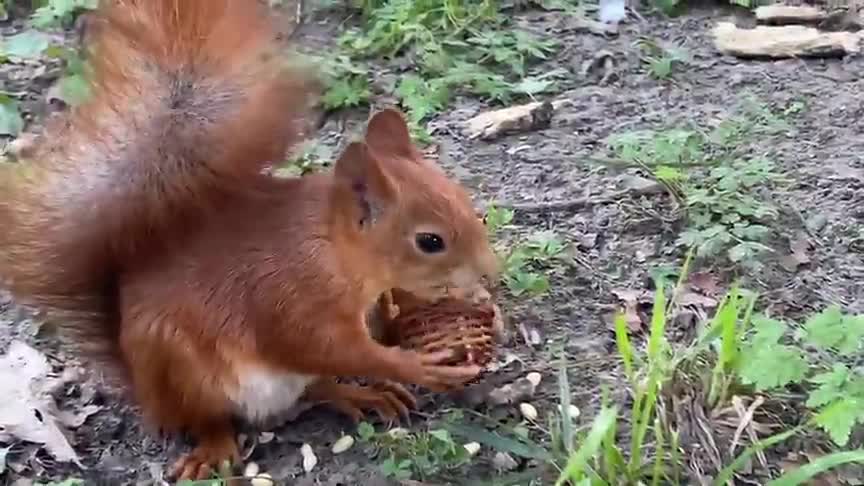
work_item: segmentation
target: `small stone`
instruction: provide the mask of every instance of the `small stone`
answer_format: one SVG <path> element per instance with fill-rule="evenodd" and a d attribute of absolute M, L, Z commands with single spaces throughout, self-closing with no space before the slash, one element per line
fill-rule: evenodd
<path fill-rule="evenodd" d="M 528 373 L 525 377 L 534 387 L 537 387 L 542 380 L 542 375 L 538 372 L 530 372 L 532 373 Z"/>
<path fill-rule="evenodd" d="M 475 442 L 470 442 L 463 445 L 463 446 L 470 456 L 473 456 L 478 453 L 481 447 L 479 443 Z"/>
<path fill-rule="evenodd" d="M 300 449 L 300 452 L 303 459 L 302 462 L 303 468 L 306 473 L 310 472 L 314 469 L 318 462 L 318 458 L 314 453 L 310 445 L 308 444 L 303 444 Z"/>
<path fill-rule="evenodd" d="M 250 486 L 274 486 L 275 483 L 271 475 L 267 473 L 261 473 L 253 477 L 250 481 Z"/>
<path fill-rule="evenodd" d="M 523 403 L 519 404 L 519 409 L 524 418 L 530 421 L 534 421 L 538 418 L 538 413 L 535 407 L 528 403 Z"/>
<path fill-rule="evenodd" d="M 249 462 L 246 466 L 244 470 L 243 476 L 248 478 L 257 477 L 260 471 L 260 468 L 258 464 L 254 462 Z"/>
<path fill-rule="evenodd" d="M 355 441 L 352 435 L 344 435 L 334 442 L 332 446 L 331 450 L 334 454 L 338 454 L 342 453 L 346 451 L 352 447 Z"/>
<path fill-rule="evenodd" d="M 807 228 L 811 231 L 815 233 L 819 233 L 827 225 L 828 221 L 827 217 L 822 214 L 817 214 L 807 219 L 806 224 Z"/>
<path fill-rule="evenodd" d="M 518 467 L 518 463 L 508 454 L 504 452 L 497 452 L 493 458 L 492 463 L 496 470 L 501 471 L 509 471 L 514 469 Z"/>

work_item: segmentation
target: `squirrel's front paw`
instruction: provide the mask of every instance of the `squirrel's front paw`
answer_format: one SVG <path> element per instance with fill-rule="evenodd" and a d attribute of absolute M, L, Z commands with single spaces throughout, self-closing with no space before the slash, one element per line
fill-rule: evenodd
<path fill-rule="evenodd" d="M 413 356 L 413 376 L 409 381 L 434 391 L 444 391 L 463 384 L 477 377 L 483 369 L 477 365 L 450 365 L 444 364 L 453 359 L 454 353 L 451 349 L 433 352 L 410 352 Z"/>

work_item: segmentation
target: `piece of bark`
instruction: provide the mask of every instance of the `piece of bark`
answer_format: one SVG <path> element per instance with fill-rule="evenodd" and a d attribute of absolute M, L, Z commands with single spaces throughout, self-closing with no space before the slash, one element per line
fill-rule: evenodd
<path fill-rule="evenodd" d="M 797 57 L 831 57 L 859 53 L 861 37 L 857 33 L 843 32 L 821 32 L 814 28 L 797 25 L 777 26 L 759 26 L 753 29 L 741 29 L 729 22 L 720 22 L 714 29 L 714 43 L 716 48 L 723 53 L 743 58 L 771 58 L 775 59 Z"/>
<path fill-rule="evenodd" d="M 755 11 L 756 20 L 761 23 L 777 25 L 798 24 L 813 24 L 823 21 L 827 16 L 827 12 L 812 6 L 793 6 L 777 4 L 758 7 Z"/>
<path fill-rule="evenodd" d="M 592 34 L 604 36 L 613 36 L 618 35 L 619 29 L 617 24 L 605 23 L 582 17 L 577 16 L 567 17 L 566 24 L 566 29 L 578 32 L 588 32 Z"/>
<path fill-rule="evenodd" d="M 567 102 L 562 100 L 553 102 L 546 101 L 542 102 L 535 102 L 481 113 L 465 122 L 465 130 L 469 138 L 474 139 L 491 140 L 505 134 L 541 129 L 549 126 L 555 110 L 564 105 Z"/>

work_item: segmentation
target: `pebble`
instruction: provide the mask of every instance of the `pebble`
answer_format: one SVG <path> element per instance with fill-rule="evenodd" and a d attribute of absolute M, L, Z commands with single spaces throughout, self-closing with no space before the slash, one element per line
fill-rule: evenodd
<path fill-rule="evenodd" d="M 514 469 L 518 467 L 518 463 L 508 454 L 504 452 L 497 452 L 493 458 L 492 464 L 497 470 L 502 471 L 508 471 Z"/>
<path fill-rule="evenodd" d="M 526 375 L 525 378 L 536 387 L 539 385 L 542 380 L 542 375 L 538 372 L 531 372 Z"/>

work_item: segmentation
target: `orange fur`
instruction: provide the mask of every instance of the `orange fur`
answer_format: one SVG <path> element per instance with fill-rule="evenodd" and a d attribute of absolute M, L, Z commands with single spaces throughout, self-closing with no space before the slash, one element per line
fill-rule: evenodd
<path fill-rule="evenodd" d="M 309 77 L 286 68 L 273 55 L 272 31 L 254 0 L 116 0 L 101 13 L 96 25 L 96 96 L 47 138 L 34 160 L 0 179 L 9 196 L 0 203 L 0 271 L 18 298 L 46 309 L 73 341 L 95 347 L 121 365 L 145 414 L 165 431 L 189 431 L 199 446 L 176 464 L 173 472 L 184 479 L 206 476 L 216 462 L 237 457 L 230 418 L 239 414 L 255 421 L 289 406 L 305 391 L 313 400 L 330 400 L 349 415 L 362 408 L 386 413 L 412 406 L 414 400 L 402 389 L 334 386 L 334 377 L 363 376 L 382 383 L 412 383 L 438 389 L 470 380 L 481 370 L 473 366 L 444 366 L 448 353 L 422 354 L 380 344 L 371 337 L 365 317 L 383 291 L 398 287 L 429 299 L 455 288 L 468 288 L 497 273 L 497 261 L 466 191 L 414 148 L 401 114 L 387 109 L 372 116 L 364 138 L 349 145 L 330 173 L 283 181 L 260 174 L 265 165 L 281 157 L 298 136 L 312 90 Z M 444 243 L 440 251 L 421 251 L 419 234 L 432 234 Z"/>

